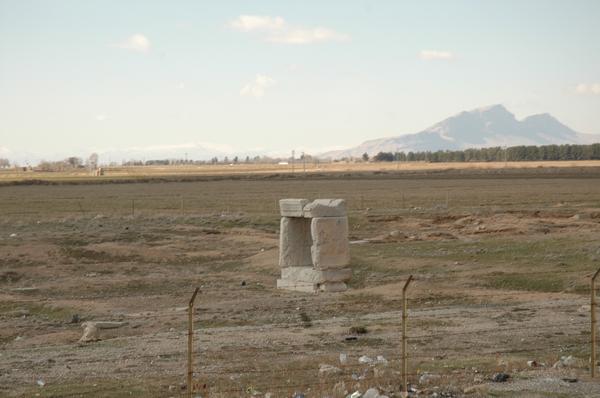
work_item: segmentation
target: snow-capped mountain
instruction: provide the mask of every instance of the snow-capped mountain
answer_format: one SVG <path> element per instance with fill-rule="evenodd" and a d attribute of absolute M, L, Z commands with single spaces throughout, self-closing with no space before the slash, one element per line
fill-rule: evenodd
<path fill-rule="evenodd" d="M 595 142 L 600 142 L 600 136 L 582 134 L 570 129 L 548 113 L 533 115 L 519 121 L 502 105 L 491 106 L 463 112 L 448 118 L 418 133 L 367 141 L 356 147 L 344 150 L 326 152 L 319 156 L 326 158 L 359 157 L 365 152 L 372 156 L 379 152 L 456 150 L 500 146 L 531 145 L 566 144 L 585 144 Z"/>

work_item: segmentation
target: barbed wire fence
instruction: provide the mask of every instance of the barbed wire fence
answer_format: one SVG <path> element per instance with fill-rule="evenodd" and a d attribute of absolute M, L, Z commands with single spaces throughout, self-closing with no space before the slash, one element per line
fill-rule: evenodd
<path fill-rule="evenodd" d="M 531 341 L 525 340 L 513 347 L 501 348 L 497 346 L 506 346 L 506 342 L 496 342 L 485 337 L 485 342 L 477 341 L 476 358 L 495 358 L 528 355 L 533 355 L 537 360 L 527 365 L 553 363 L 572 350 L 589 357 L 588 366 L 592 379 L 595 375 L 596 326 L 595 319 L 595 297 L 597 289 L 592 281 L 591 294 L 590 321 L 574 321 L 541 325 L 481 328 L 466 331 L 430 333 L 418 333 L 418 327 L 414 327 L 409 337 L 402 333 L 402 349 L 345 346 L 341 350 L 339 362 L 329 356 L 323 365 L 317 366 L 313 363 L 304 365 L 295 364 L 293 359 L 288 362 L 288 366 L 265 367 L 260 365 L 253 367 L 247 361 L 243 367 L 212 366 L 206 351 L 193 350 L 193 355 L 204 358 L 194 375 L 194 380 L 187 390 L 188 397 L 197 392 L 202 396 L 220 397 L 233 396 L 256 396 L 276 392 L 288 396 L 300 392 L 316 396 L 344 397 L 350 392 L 375 387 L 384 392 L 401 392 L 405 394 L 412 389 L 411 385 L 427 383 L 428 378 L 441 382 L 445 379 L 451 379 L 450 383 L 463 379 L 477 377 L 482 381 L 486 378 L 490 380 L 489 370 L 467 365 L 473 356 L 465 355 L 465 350 L 473 347 L 475 337 L 481 337 L 486 335 L 526 331 Z M 547 333 L 543 344 L 534 344 L 535 337 L 549 331 L 564 340 L 566 336 L 570 338 L 566 347 L 558 345 L 560 353 L 550 352 Z M 441 349 L 431 349 L 434 342 L 449 337 L 459 337 L 452 347 L 445 346 Z M 405 301 L 400 324 L 403 330 L 417 317 L 410 316 Z M 285 350 L 277 349 L 277 356 L 301 357 L 302 347 L 292 351 L 288 345 Z M 507 371 L 510 363 L 498 361 L 495 371 Z M 241 356 L 244 351 L 252 352 L 251 347 L 233 349 Z M 582 330 L 592 326 L 591 340 Z M 327 350 L 327 343 L 322 343 L 319 348 Z M 599 269 L 592 277 L 593 282 L 600 271 Z M 334 342 L 335 348 L 340 349 L 339 343 Z M 435 311 L 440 309 L 433 306 L 430 310 Z M 400 347 L 400 338 L 396 344 Z M 519 366 L 525 367 L 522 361 Z M 509 369 L 516 370 L 514 365 Z M 320 357 L 318 362 L 326 358 Z M 405 286 L 410 282 L 411 276 Z"/>

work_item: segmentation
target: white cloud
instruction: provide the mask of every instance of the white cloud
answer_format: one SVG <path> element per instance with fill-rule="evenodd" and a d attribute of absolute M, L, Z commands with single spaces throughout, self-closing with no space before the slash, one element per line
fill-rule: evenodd
<path fill-rule="evenodd" d="M 242 15 L 229 23 L 233 29 L 245 32 L 258 31 L 272 31 L 282 29 L 286 24 L 283 18 L 279 17 L 248 15 Z"/>
<path fill-rule="evenodd" d="M 312 27 L 294 26 L 290 25 L 281 17 L 246 15 L 242 15 L 229 23 L 230 27 L 236 30 L 244 32 L 260 32 L 268 42 L 290 44 L 305 44 L 330 41 L 345 41 L 349 39 L 348 35 L 340 33 L 332 29 L 323 27 Z"/>
<path fill-rule="evenodd" d="M 252 96 L 256 98 L 260 98 L 264 96 L 267 88 L 272 86 L 276 83 L 275 80 L 268 76 L 258 74 L 253 81 L 246 84 L 240 91 L 240 96 Z"/>
<path fill-rule="evenodd" d="M 276 33 L 267 37 L 267 41 L 276 43 L 297 44 L 305 44 L 329 41 L 344 41 L 348 40 L 348 36 L 327 28 L 316 27 L 318 28 L 298 28 L 288 29 L 280 33 Z"/>
<path fill-rule="evenodd" d="M 104 114 L 98 114 L 96 115 L 95 116 L 95 120 L 99 121 L 101 122 L 106 120 L 107 118 L 108 117 Z"/>
<path fill-rule="evenodd" d="M 138 33 L 131 36 L 126 39 L 120 43 L 117 44 L 116 47 L 129 50 L 143 53 L 147 53 L 151 48 L 151 44 L 148 38 L 143 35 Z"/>
<path fill-rule="evenodd" d="M 2 146 L 0 146 L 0 155 L 6 155 L 10 154 L 11 151 L 6 147 Z"/>
<path fill-rule="evenodd" d="M 450 60 L 454 58 L 454 54 L 453 53 L 448 51 L 430 50 L 422 50 L 419 55 L 421 59 L 426 60 Z"/>
<path fill-rule="evenodd" d="M 600 83 L 592 83 L 588 84 L 583 83 L 579 84 L 575 87 L 575 92 L 578 94 L 591 94 L 600 95 Z"/>

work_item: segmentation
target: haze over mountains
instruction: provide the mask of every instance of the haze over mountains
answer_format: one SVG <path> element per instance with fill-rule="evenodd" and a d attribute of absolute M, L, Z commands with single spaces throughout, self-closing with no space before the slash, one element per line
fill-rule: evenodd
<path fill-rule="evenodd" d="M 450 117 L 418 133 L 371 140 L 365 142 L 358 146 L 344 150 L 332 151 L 321 154 L 320 157 L 337 159 L 345 157 L 360 157 L 364 152 L 372 156 L 380 152 L 411 152 L 449 150 L 459 150 L 473 148 L 526 145 L 573 144 L 589 144 L 595 142 L 600 142 L 600 135 L 593 135 L 578 133 L 562 123 L 548 113 L 533 115 L 519 120 L 501 104 L 469 110 Z"/>
<path fill-rule="evenodd" d="M 317 147 L 305 152 L 320 158 L 340 159 L 346 157 L 361 157 L 364 152 L 372 156 L 380 152 L 414 152 L 476 148 L 503 146 L 565 144 L 587 144 L 600 142 L 600 135 L 583 134 L 573 130 L 547 113 L 534 115 L 519 120 L 502 105 L 494 105 L 456 114 L 418 133 L 370 140 L 352 148 L 322 152 Z M 233 145 L 225 145 L 202 142 L 191 142 L 186 144 L 156 145 L 101 150 L 97 149 L 81 149 L 76 153 L 39 154 L 28 152 L 11 152 L 8 148 L 0 147 L 0 158 L 4 157 L 18 164 L 35 164 L 42 160 L 60 160 L 70 156 L 79 156 L 85 159 L 91 152 L 98 152 L 102 164 L 133 160 L 145 161 L 149 160 L 174 159 L 207 160 L 216 157 L 221 161 L 227 156 L 230 160 L 237 156 L 242 162 L 248 155 L 251 159 L 256 156 L 289 157 L 293 148 L 240 148 Z M 296 156 L 299 157 L 304 148 L 296 148 Z"/>

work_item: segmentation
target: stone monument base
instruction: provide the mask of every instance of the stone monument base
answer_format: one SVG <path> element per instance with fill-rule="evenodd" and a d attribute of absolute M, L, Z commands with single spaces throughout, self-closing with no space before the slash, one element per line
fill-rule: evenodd
<path fill-rule="evenodd" d="M 350 279 L 352 272 L 350 268 L 333 269 L 321 270 L 317 270 L 311 267 L 287 267 L 282 269 L 282 277 L 277 280 L 277 288 L 291 290 L 306 292 L 341 292 L 347 289 L 346 281 Z"/>
<path fill-rule="evenodd" d="M 342 292 L 347 290 L 347 285 L 343 282 L 328 282 L 322 283 L 300 282 L 293 280 L 277 279 L 277 288 L 281 289 L 304 292 L 312 293 L 321 292 Z"/>

